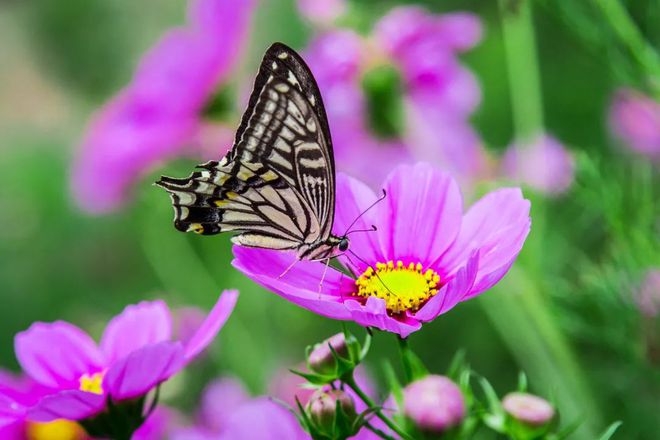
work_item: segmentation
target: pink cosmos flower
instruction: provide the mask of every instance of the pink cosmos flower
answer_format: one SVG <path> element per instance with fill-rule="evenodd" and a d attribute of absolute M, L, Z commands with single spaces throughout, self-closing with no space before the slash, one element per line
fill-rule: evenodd
<path fill-rule="evenodd" d="M 431 14 L 419 7 L 400 7 L 394 9 L 379 21 L 370 37 L 364 38 L 349 30 L 338 29 L 323 33 L 312 42 L 306 52 L 306 58 L 320 86 L 329 120 L 337 162 L 340 169 L 365 179 L 371 184 L 378 184 L 395 165 L 415 159 L 429 161 L 450 171 L 462 178 L 470 179 L 483 172 L 484 160 L 480 139 L 467 120 L 480 102 L 480 89 L 472 73 L 458 62 L 457 54 L 473 47 L 480 40 L 481 28 L 478 18 L 470 14 L 462 13 L 439 15 Z M 385 66 L 393 69 L 399 76 L 399 93 L 403 108 L 401 134 L 383 138 L 375 135 L 369 125 L 368 97 L 362 86 L 364 80 L 370 73 Z M 394 84 L 387 87 L 390 92 Z"/>
<path fill-rule="evenodd" d="M 615 94 L 611 105 L 609 117 L 611 127 L 614 133 L 623 143 L 636 152 L 653 159 L 660 159 L 660 103 L 641 93 L 632 89 L 620 89 Z"/>
<path fill-rule="evenodd" d="M 34 422 L 50 422 L 57 419 L 80 420 L 90 418 L 104 410 L 109 399 L 116 404 L 142 397 L 183 368 L 209 345 L 229 317 L 237 300 L 238 291 L 225 291 L 198 330 L 185 344 L 171 340 L 172 328 L 172 317 L 166 304 L 162 301 L 144 302 L 126 307 L 123 312 L 109 322 L 98 345 L 84 331 L 67 322 L 35 323 L 27 330 L 18 334 L 15 340 L 17 358 L 25 373 L 38 384 L 53 390 L 28 410 L 28 419 Z"/>
<path fill-rule="evenodd" d="M 530 144 L 515 143 L 508 148 L 502 160 L 502 172 L 507 178 L 525 185 L 545 194 L 558 195 L 568 190 L 573 182 L 575 171 L 575 162 L 573 156 L 556 138 L 546 134 L 537 136 Z"/>
<path fill-rule="evenodd" d="M 85 210 L 92 213 L 102 213 L 114 210 L 124 202 L 133 183 L 158 163 L 181 155 L 207 131 L 201 119 L 201 111 L 219 85 L 224 81 L 235 64 L 245 35 L 254 5 L 254 0 L 191 0 L 187 26 L 170 30 L 143 58 L 130 84 L 93 116 L 72 170 L 71 187 L 75 200 Z M 223 142 L 228 148 L 232 139 L 223 137 Z"/>
<path fill-rule="evenodd" d="M 427 164 L 421 163 L 414 166 L 398 166 L 383 183 L 387 193 L 386 200 L 364 214 L 353 228 L 357 230 L 377 225 L 378 231 L 351 234 L 351 251 L 339 257 L 341 263 L 352 270 L 356 277 L 350 277 L 330 268 L 322 281 L 324 265 L 318 262 L 299 261 L 285 275 L 281 276 L 296 257 L 293 253 L 235 246 L 233 265 L 255 281 L 296 304 L 324 316 L 341 320 L 352 320 L 363 326 L 370 326 L 407 336 L 460 302 L 470 299 L 491 288 L 507 273 L 521 249 L 530 229 L 529 204 L 518 188 L 506 188 L 489 193 L 478 201 L 464 214 L 462 198 L 456 182 L 448 175 Z M 338 176 L 334 233 L 344 234 L 348 226 L 378 197 L 365 184 L 341 174 Z"/>

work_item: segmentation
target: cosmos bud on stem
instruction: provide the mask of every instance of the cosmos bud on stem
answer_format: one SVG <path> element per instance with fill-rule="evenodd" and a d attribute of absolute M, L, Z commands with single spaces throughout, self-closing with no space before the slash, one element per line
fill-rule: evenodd
<path fill-rule="evenodd" d="M 342 390 L 336 389 L 318 389 L 310 398 L 305 410 L 310 424 L 310 430 L 313 438 L 342 439 L 347 438 L 355 433 L 356 429 L 355 423 L 358 418 L 353 398 L 348 394 Z"/>
<path fill-rule="evenodd" d="M 555 409 L 549 402 L 537 396 L 531 394 L 520 392 L 513 392 L 506 395 L 502 401 L 502 405 L 507 414 L 517 421 L 532 427 L 539 427 L 545 425 L 553 419 L 555 414 Z"/>
<path fill-rule="evenodd" d="M 432 434 L 440 434 L 459 424 L 463 420 L 465 413 L 465 405 L 463 396 L 459 387 L 447 377 L 438 375 L 430 375 L 413 382 L 406 386 L 403 391 L 404 397 L 404 413 L 415 425 L 421 432 Z"/>

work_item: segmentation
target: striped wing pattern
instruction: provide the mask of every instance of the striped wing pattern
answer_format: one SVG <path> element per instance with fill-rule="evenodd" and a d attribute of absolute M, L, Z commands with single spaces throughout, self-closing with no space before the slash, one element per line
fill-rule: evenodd
<path fill-rule="evenodd" d="M 302 59 L 291 49 L 277 42 L 266 52 L 256 79 L 254 90 L 238 130 L 233 149 L 220 161 L 213 161 L 197 166 L 200 170 L 185 179 L 162 177 L 158 184 L 170 192 L 175 212 L 176 229 L 208 235 L 226 231 L 236 231 L 240 233 L 232 239 L 241 245 L 278 249 L 298 249 L 305 245 L 327 241 L 331 234 L 334 211 L 334 160 L 326 116 L 316 82 Z"/>

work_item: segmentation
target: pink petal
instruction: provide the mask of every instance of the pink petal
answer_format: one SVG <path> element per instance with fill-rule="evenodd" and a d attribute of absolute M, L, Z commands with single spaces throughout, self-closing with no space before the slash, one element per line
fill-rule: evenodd
<path fill-rule="evenodd" d="M 347 309 L 351 312 L 352 318 L 355 322 L 365 327 L 375 327 L 385 331 L 396 333 L 405 338 L 410 334 L 421 328 L 421 323 L 413 319 L 407 318 L 403 320 L 396 319 L 388 315 L 384 299 L 373 297 L 369 297 L 365 305 L 360 304 L 357 300 L 348 300 L 344 303 Z"/>
<path fill-rule="evenodd" d="M 280 277 L 295 259 L 295 254 L 287 252 L 249 248 L 234 246 L 233 250 L 235 258 L 232 262 L 233 266 L 261 285 L 269 289 L 288 300 L 323 316 L 341 320 L 351 319 L 351 315 L 340 301 L 343 290 L 342 279 L 347 283 L 353 283 L 348 278 L 332 268 L 328 269 L 319 292 L 319 284 L 323 276 L 324 266 L 322 262 L 298 261 L 284 276 Z"/>
<path fill-rule="evenodd" d="M 105 355 L 109 364 L 114 362 L 147 345 L 169 340 L 172 334 L 172 320 L 170 312 L 166 304 L 162 301 L 149 302 L 145 301 L 135 305 L 129 305 L 122 312 L 111 320 L 105 330 L 100 343 L 101 349 Z"/>
<path fill-rule="evenodd" d="M 280 405 L 265 397 L 260 397 L 238 407 L 227 421 L 223 431 L 219 438 L 223 440 L 255 439 L 264 440 L 302 440 L 310 438 L 303 430 L 293 414 Z"/>
<path fill-rule="evenodd" d="M 0 434 L 4 428 L 8 431 L 12 429 L 10 425 L 20 422 L 25 418 L 26 408 L 8 396 L 0 394 Z"/>
<path fill-rule="evenodd" d="M 244 48 L 256 4 L 256 0 L 193 0 L 190 4 L 188 17 L 193 28 L 201 33 L 206 44 L 213 48 L 214 66 L 216 72 L 215 83 L 225 81 L 239 60 L 239 56 Z"/>
<path fill-rule="evenodd" d="M 460 12 L 444 14 L 438 17 L 435 23 L 435 30 L 438 34 L 438 38 L 442 39 L 445 44 L 454 49 L 463 51 L 472 48 L 481 40 L 482 34 L 482 27 L 478 16 L 470 13 Z"/>
<path fill-rule="evenodd" d="M 66 390 L 44 398 L 33 408 L 29 411 L 28 416 L 29 420 L 37 422 L 50 422 L 58 419 L 77 420 L 82 420 L 93 416 L 101 412 L 105 407 L 105 396 L 78 390 Z"/>
<path fill-rule="evenodd" d="M 25 440 L 25 424 L 21 421 L 17 421 L 0 427 L 0 437 L 4 440 Z"/>
<path fill-rule="evenodd" d="M 554 137 L 547 135 L 539 135 L 527 144 L 515 143 L 509 146 L 502 160 L 502 172 L 511 180 L 525 184 L 536 190 L 550 195 L 563 193 L 568 190 L 574 180 L 575 168 L 575 161 L 570 152 Z"/>
<path fill-rule="evenodd" d="M 346 234 L 350 225 L 352 230 L 368 230 L 374 225 L 382 228 L 382 217 L 379 213 L 386 201 L 379 202 L 381 206 L 376 206 L 364 214 L 355 224 L 351 225 L 369 206 L 376 202 L 381 194 L 377 195 L 368 187 L 359 181 L 340 173 L 337 177 L 337 190 L 334 229 L 335 234 L 341 235 Z M 356 232 L 350 236 L 350 245 L 349 249 L 370 265 L 374 266 L 378 262 L 382 262 L 384 258 L 380 248 L 377 232 Z M 367 264 L 355 258 L 350 258 L 361 272 L 366 271 Z M 347 258 L 343 258 L 342 263 L 352 266 Z"/>
<path fill-rule="evenodd" d="M 187 363 L 190 361 L 206 348 L 216 336 L 232 312 L 236 303 L 238 296 L 238 291 L 234 290 L 226 290 L 220 296 L 214 307 L 206 319 L 184 347 L 184 357 Z"/>
<path fill-rule="evenodd" d="M 459 269 L 450 281 L 432 298 L 418 311 L 412 315 L 413 318 L 423 322 L 428 322 L 433 320 L 439 315 L 448 311 L 470 293 L 475 281 L 479 265 L 479 253 L 475 251 L 469 259 L 466 266 Z"/>
<path fill-rule="evenodd" d="M 610 126 L 614 134 L 630 148 L 655 160 L 660 160 L 660 102 L 633 89 L 624 88 L 617 91 L 612 102 L 609 115 Z"/>
<path fill-rule="evenodd" d="M 479 268 L 476 281 L 472 291 L 465 299 L 472 297 L 491 287 L 502 278 L 520 251 L 529 232 L 531 221 L 529 216 L 530 202 L 524 198 L 519 188 L 506 188 L 489 193 L 472 206 L 463 219 L 463 225 L 458 238 L 446 254 L 442 257 L 438 263 L 448 274 L 463 265 L 470 254 L 475 250 L 479 250 Z"/>
<path fill-rule="evenodd" d="M 27 330 L 16 335 L 15 342 L 16 355 L 22 368 L 31 378 L 45 386 L 53 388 L 78 388 L 80 378 L 83 374 L 98 372 L 104 368 L 104 358 L 95 343 L 87 334 L 77 327 L 65 322 L 59 321 L 52 323 L 35 323 Z"/>
<path fill-rule="evenodd" d="M 104 377 L 103 384 L 104 393 L 110 395 L 113 400 L 117 401 L 139 397 L 144 395 L 161 383 L 168 379 L 184 366 L 183 347 L 179 342 L 161 342 L 156 344 L 147 346 L 133 352 L 129 355 L 111 366 Z"/>
<path fill-rule="evenodd" d="M 424 163 L 420 163 L 414 166 L 400 166 L 393 171 L 386 183 L 388 197 L 383 203 L 385 204 L 383 225 L 379 232 L 384 253 L 388 260 L 401 260 L 406 263 L 419 262 L 426 267 L 440 256 L 452 244 L 461 227 L 462 199 L 457 183 L 448 175 L 439 171 Z"/>
<path fill-rule="evenodd" d="M 249 394 L 242 384 L 238 380 L 231 378 L 225 378 L 214 381 L 205 388 L 202 398 L 199 413 L 199 417 L 205 427 L 214 432 L 220 432 L 233 412 L 242 404 L 248 402 L 250 398 Z"/>
<path fill-rule="evenodd" d="M 424 8 L 416 6 L 404 6 L 394 8 L 388 13 L 375 25 L 374 36 L 377 42 L 388 51 L 393 58 L 399 56 L 418 41 L 423 38 L 432 30 L 433 24 L 433 16 L 427 12 Z"/>

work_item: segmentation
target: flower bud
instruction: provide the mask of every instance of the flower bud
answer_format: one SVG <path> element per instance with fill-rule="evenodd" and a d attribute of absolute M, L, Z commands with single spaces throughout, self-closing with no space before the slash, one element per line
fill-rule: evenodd
<path fill-rule="evenodd" d="M 330 348 L 331 345 L 338 356 L 349 359 L 349 351 L 343 331 L 331 337 L 316 345 L 308 356 L 309 368 L 313 371 L 320 374 L 331 374 L 335 372 L 337 365 L 337 361 Z"/>
<path fill-rule="evenodd" d="M 463 396 L 458 386 L 447 377 L 436 375 L 429 375 L 406 386 L 403 391 L 404 397 L 404 414 L 413 421 L 419 430 L 428 433 L 437 434 L 442 433 L 460 423 L 465 415 L 465 405 Z"/>
<path fill-rule="evenodd" d="M 507 413 L 516 420 L 530 426 L 537 427 L 545 425 L 553 419 L 555 414 L 555 409 L 549 402 L 539 397 L 527 393 L 517 392 L 513 392 L 505 396 L 502 402 L 502 406 Z"/>
<path fill-rule="evenodd" d="M 348 432 L 357 418 L 357 414 L 354 401 L 352 397 L 344 391 L 336 389 L 325 390 L 320 388 L 311 397 L 307 405 L 306 411 L 315 431 L 328 435 L 333 439 L 339 431 Z"/>

